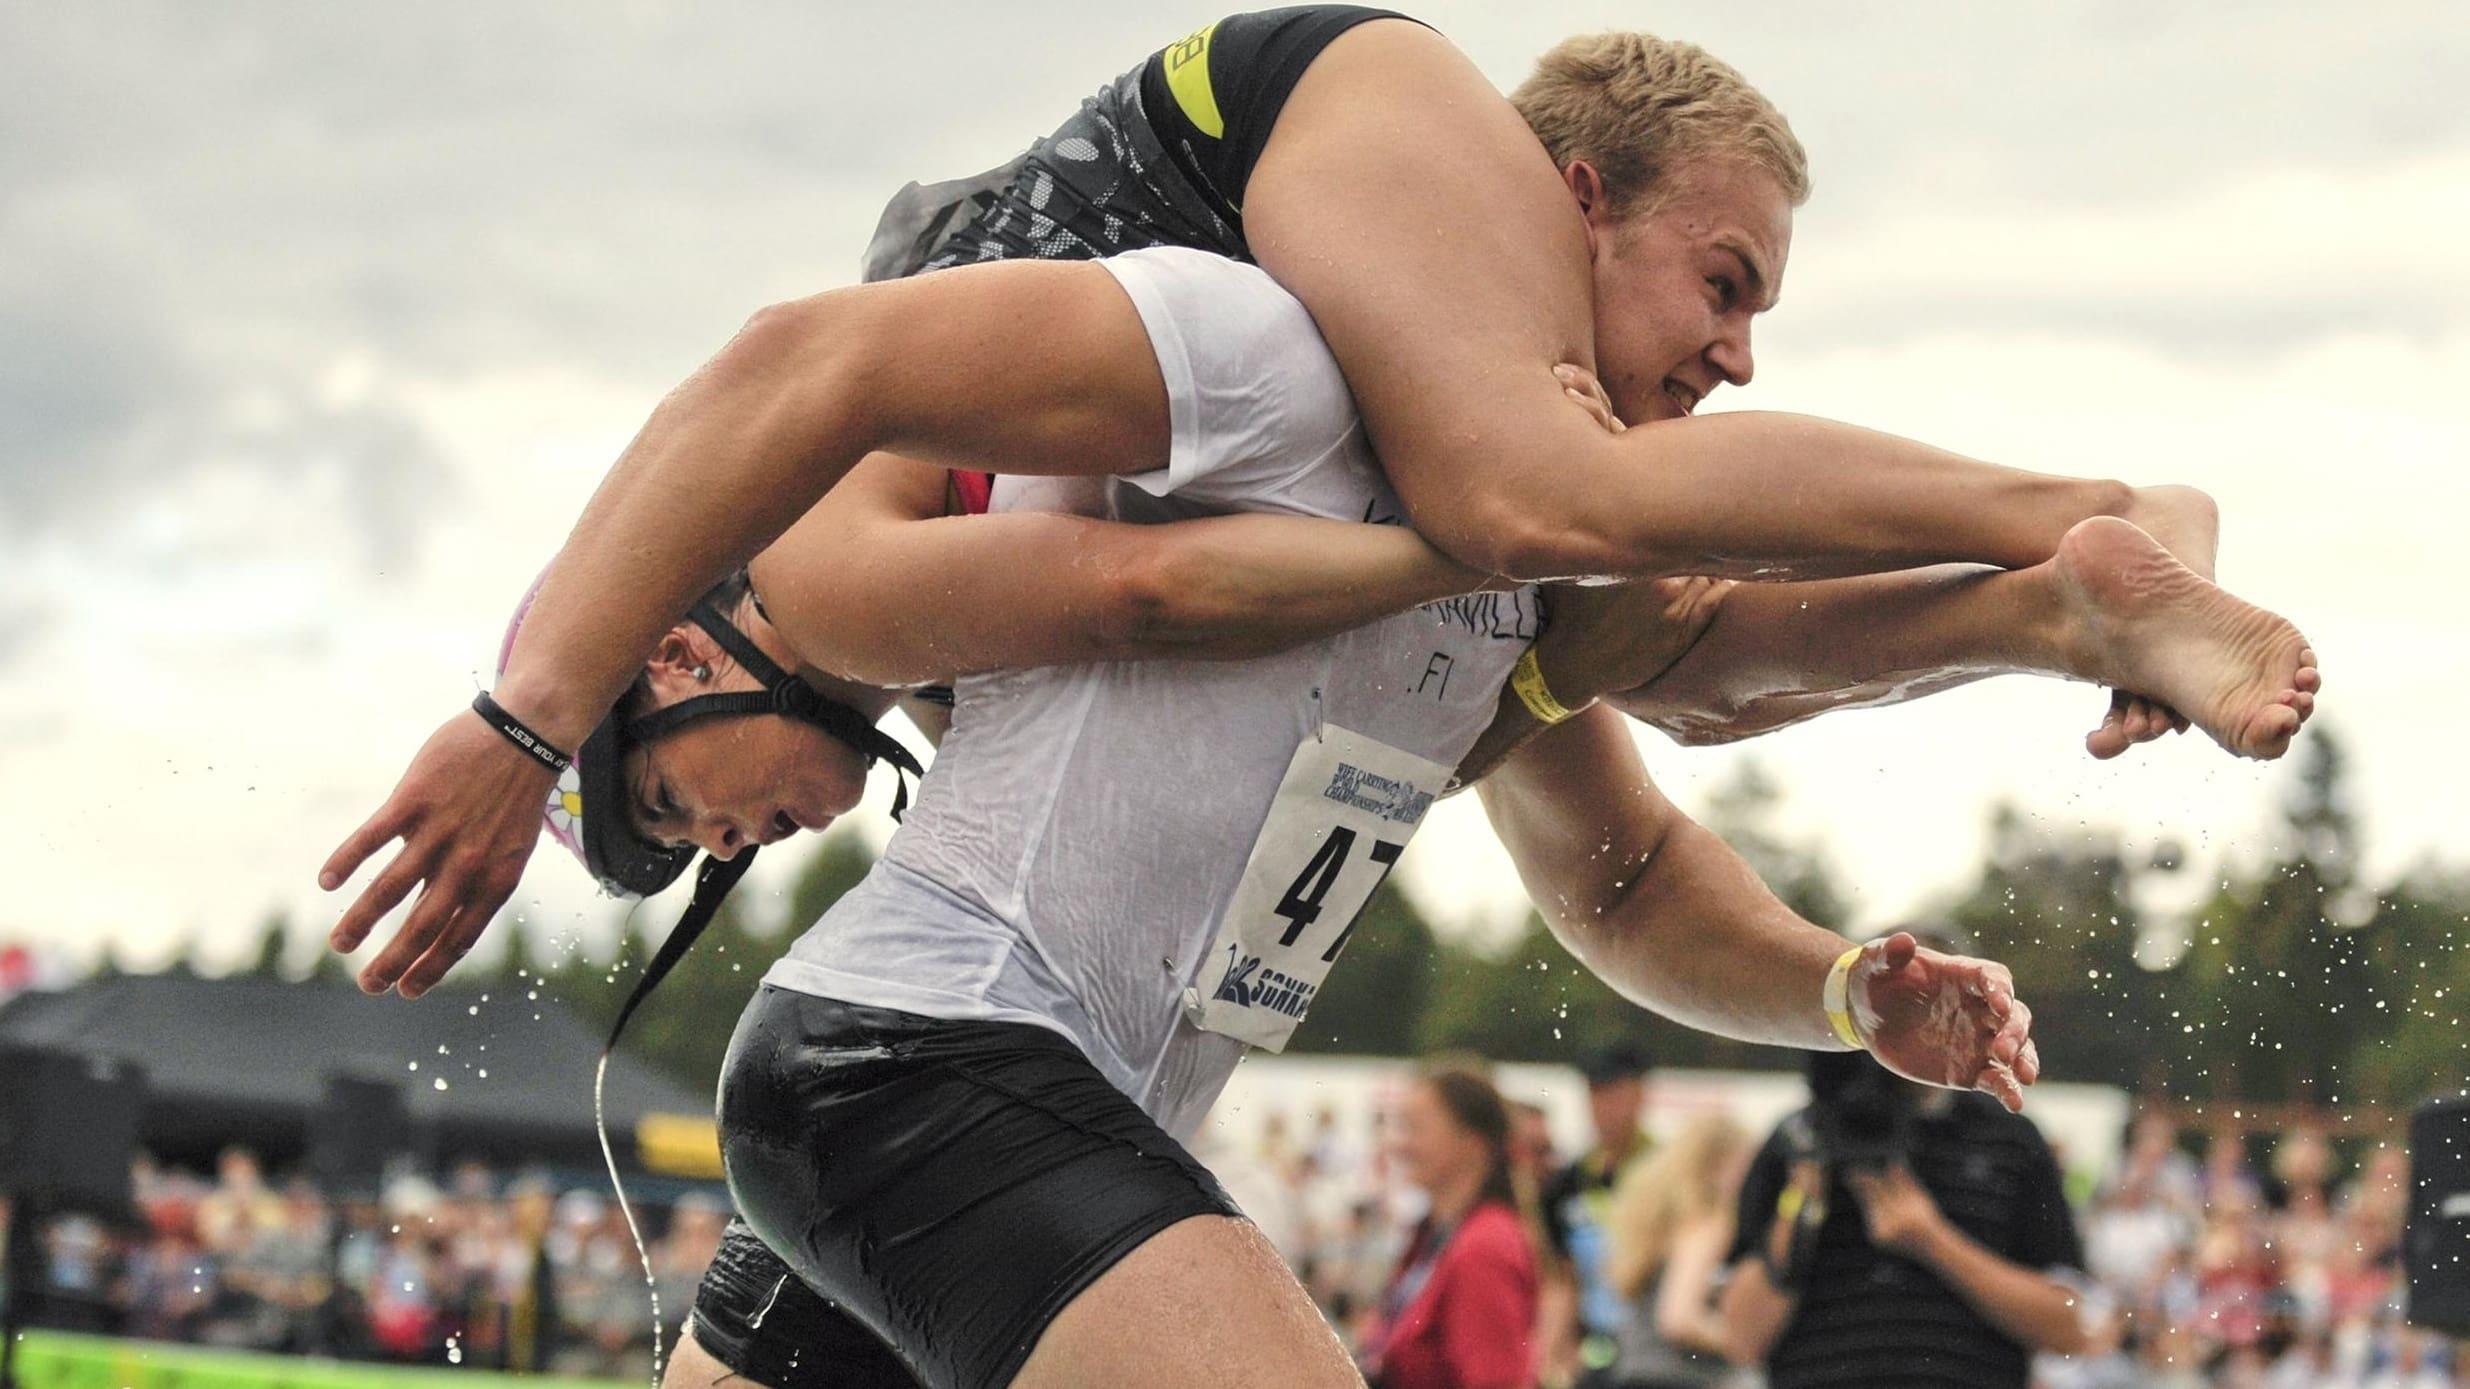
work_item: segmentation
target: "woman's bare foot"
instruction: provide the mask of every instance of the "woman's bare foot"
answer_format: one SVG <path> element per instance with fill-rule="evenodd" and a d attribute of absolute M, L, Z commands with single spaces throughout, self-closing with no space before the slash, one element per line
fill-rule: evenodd
<path fill-rule="evenodd" d="M 2185 485 L 2161 485 L 2135 489 L 2124 518 L 2147 532 L 2175 557 L 2204 579 L 2215 580 L 2219 523 L 2218 508 L 2208 493 Z M 2116 757 L 2132 746 L 2151 741 L 2170 733 L 2186 731 L 2190 721 L 2165 704 L 2124 690 L 2115 690 L 2101 726 L 2086 737 L 2087 748 L 2097 760 Z"/>
<path fill-rule="evenodd" d="M 2215 580 L 2219 529 L 2218 507 L 2211 497 L 2200 489 L 2181 485 L 2163 485 L 2135 488 L 2122 517 L 2143 531 L 2202 579 Z"/>
<path fill-rule="evenodd" d="M 2165 704 L 2121 689 L 2110 691 L 2110 703 L 2102 723 L 2085 738 L 2087 750 L 2097 759 L 2112 759 L 2133 746 L 2155 740 L 2167 734 L 2185 732 L 2190 726 L 2187 719 Z"/>
<path fill-rule="evenodd" d="M 2183 714 L 2226 749 L 2247 758 L 2276 759 L 2311 712 L 2320 677 L 2303 635 L 2288 621 L 2225 592 L 2172 555 L 2152 536 L 2119 518 L 2095 517 L 2067 532 L 2053 561 L 2053 575 L 2076 620 L 2086 671 L 2120 689 L 2143 692 L 2152 704 Z M 2095 756 L 2112 756 L 2163 731 L 2149 707 L 2131 735 L 2125 718 L 2096 732 L 2086 743 Z"/>

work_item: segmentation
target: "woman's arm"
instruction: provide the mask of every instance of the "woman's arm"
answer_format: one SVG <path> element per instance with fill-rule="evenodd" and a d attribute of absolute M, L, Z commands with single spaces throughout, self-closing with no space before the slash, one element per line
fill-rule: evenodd
<path fill-rule="evenodd" d="M 1449 560 L 1406 528 L 1274 515 L 1241 515 L 1147 525 L 1030 511 L 971 516 L 945 516 L 946 470 L 904 458 L 881 454 L 868 459 L 755 561 L 754 576 L 770 617 L 812 666 L 869 684 L 904 686 L 992 670 L 1096 660 L 1163 658 L 1240 659 L 1275 651 L 1484 585 L 1485 576 Z"/>
<path fill-rule="evenodd" d="M 1103 266 L 1015 261 L 840 291 L 759 312 L 725 349 L 665 399 L 601 484 L 540 586 L 494 690 L 499 703 L 549 745 L 574 750 L 610 708 L 661 632 L 705 587 L 776 539 L 867 454 L 888 449 L 949 466 L 1001 466 L 1016 473 L 1083 474 L 1154 470 L 1168 462 L 1169 418 L 1161 371 L 1135 307 Z M 329 932 L 334 950 L 354 951 L 389 911 L 419 892 L 400 929 L 359 975 L 363 990 L 420 996 L 466 954 L 519 883 L 555 771 L 515 749 L 479 717 L 459 711 L 430 736 L 384 804 L 327 858 L 318 880 L 333 892 L 390 842 L 402 843 Z"/>
<path fill-rule="evenodd" d="M 1667 1342 L 1721 1356 L 1727 1352 L 1731 1335 L 1712 1302 L 1715 1279 L 1731 1236 L 1730 1215 L 1718 1210 L 1686 1223 L 1677 1234 L 1658 1287 L 1654 1311 L 1656 1330 Z"/>

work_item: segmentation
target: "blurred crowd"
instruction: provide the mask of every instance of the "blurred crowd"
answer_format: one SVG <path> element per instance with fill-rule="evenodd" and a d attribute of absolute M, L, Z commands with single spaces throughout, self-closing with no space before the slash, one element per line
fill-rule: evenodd
<path fill-rule="evenodd" d="M 1203 1150 L 1384 1389 L 1469 1383 L 1597 1389 L 1748 1389 L 1761 1377 L 1726 1360 L 1740 1345 L 1724 1322 L 1724 1287 L 1741 1257 L 1734 1230 L 1740 1185 L 1762 1138 L 1720 1114 L 1696 1114 L 1646 1137 L 1653 1088 L 1641 1065 L 1612 1058 L 1589 1072 L 1593 1137 L 1583 1152 L 1556 1151 L 1542 1110 L 1496 1090 L 1479 1069 L 1448 1065 L 1423 1070 L 1368 1122 L 1325 1107 L 1251 1115 Z M 718 1194 L 691 1193 L 643 1211 L 654 1274 L 649 1288 L 620 1212 L 597 1189 L 464 1165 L 435 1180 L 398 1176 L 374 1200 L 332 1202 L 299 1176 L 268 1176 L 248 1152 L 232 1149 L 210 1176 L 140 1163 L 135 1229 L 78 1215 L 52 1217 L 38 1233 L 34 1324 L 255 1350 L 635 1378 L 649 1372 L 653 1293 L 671 1345 L 727 1216 Z M 2399 1146 L 2347 1139 L 2338 1147 L 2316 1126 L 2265 1139 L 2189 1134 L 2150 1112 L 2137 1119 L 2106 1181 L 2070 1180 L 2082 1252 L 2082 1353 L 2034 1362 L 2035 1389 L 2428 1389 L 2457 1384 L 2455 1343 L 2402 1323 L 2400 1262 L 2408 1163 Z"/>
<path fill-rule="evenodd" d="M 642 1379 L 649 1371 L 653 1335 L 652 1294 L 657 1292 L 665 1345 L 673 1343 L 704 1267 L 719 1244 L 727 1207 L 717 1194 L 690 1193 L 670 1204 L 641 1210 L 655 1281 L 648 1286 L 621 1211 L 590 1186 L 559 1187 L 543 1175 L 502 1176 L 476 1164 L 457 1167 L 441 1182 L 398 1176 L 375 1199 L 333 1202 L 298 1175 L 271 1182 L 252 1153 L 232 1148 L 211 1178 L 140 1161 L 134 1186 L 139 1228 L 73 1213 L 51 1217 L 39 1235 L 43 1274 L 29 1298 L 33 1325 L 280 1353 Z"/>
<path fill-rule="evenodd" d="M 2060 1276 L 2081 1289 L 2085 1341 L 2079 1353 L 2034 1360 L 2034 1389 L 2429 1389 L 2470 1384 L 2470 1356 L 2448 1337 L 2404 1324 L 2401 1257 L 2410 1164 L 2399 1142 L 2327 1140 L 2337 1114 L 2279 1136 L 2186 1133 L 2168 1116 L 2147 1112 L 2131 1123 L 2124 1151 L 2103 1181 L 2068 1175 L 2085 1267 Z M 1741 1183 L 1760 1138 L 1719 1113 L 1685 1119 L 1661 1145 L 1638 1136 L 1645 1093 L 1611 1065 L 1589 1079 L 1597 1132 L 1585 1152 L 1555 1152 L 1540 1109 L 1508 1097 L 1507 1160 L 1517 1172 L 1535 1286 L 1529 1384 L 1624 1389 L 1700 1386 L 1755 1389 L 1762 1377 L 1725 1359 L 1740 1347 L 1722 1315 Z M 1413 1133 L 1410 1098 L 1378 1118 L 1376 1139 L 1349 1144 L 1339 1114 L 1268 1115 L 1246 1155 L 1256 1189 L 1238 1192 L 1360 1354 L 1395 1315 L 1402 1253 L 1430 1221 L 1431 1143 Z"/>

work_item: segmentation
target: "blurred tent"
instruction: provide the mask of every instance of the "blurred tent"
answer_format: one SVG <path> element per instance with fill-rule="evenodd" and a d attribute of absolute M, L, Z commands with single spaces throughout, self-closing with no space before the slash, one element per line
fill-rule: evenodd
<path fill-rule="evenodd" d="M 140 1124 L 139 1142 L 161 1159 L 199 1165 L 235 1142 L 253 1148 L 273 1164 L 289 1164 L 304 1155 L 310 1119 L 323 1102 L 330 1075 L 399 1084 L 417 1158 L 598 1169 L 600 1158 L 593 1122 L 592 1077 L 602 1038 L 563 1005 L 514 993 L 440 990 L 416 1002 L 364 996 L 351 984 L 247 978 L 210 979 L 168 974 L 104 977 L 60 992 L 23 994 L 0 1006 L 0 1042 L 132 1061 L 144 1067 L 150 1092 Z M 611 1060 L 605 1095 L 613 1145 L 623 1164 L 645 1166 L 638 1133 L 671 1134 L 681 1123 L 708 1130 L 713 1102 L 621 1054 Z"/>

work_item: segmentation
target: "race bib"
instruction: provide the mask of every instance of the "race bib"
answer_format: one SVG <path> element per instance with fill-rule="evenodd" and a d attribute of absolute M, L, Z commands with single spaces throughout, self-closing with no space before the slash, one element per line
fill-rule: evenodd
<path fill-rule="evenodd" d="M 1298 747 L 1246 863 L 1244 876 L 1219 926 L 1208 965 L 1184 999 L 1187 1016 L 1196 1027 L 1279 1052 L 1299 1024 L 1373 894 L 1392 868 L 1451 774 L 1450 768 L 1334 725 Z"/>

